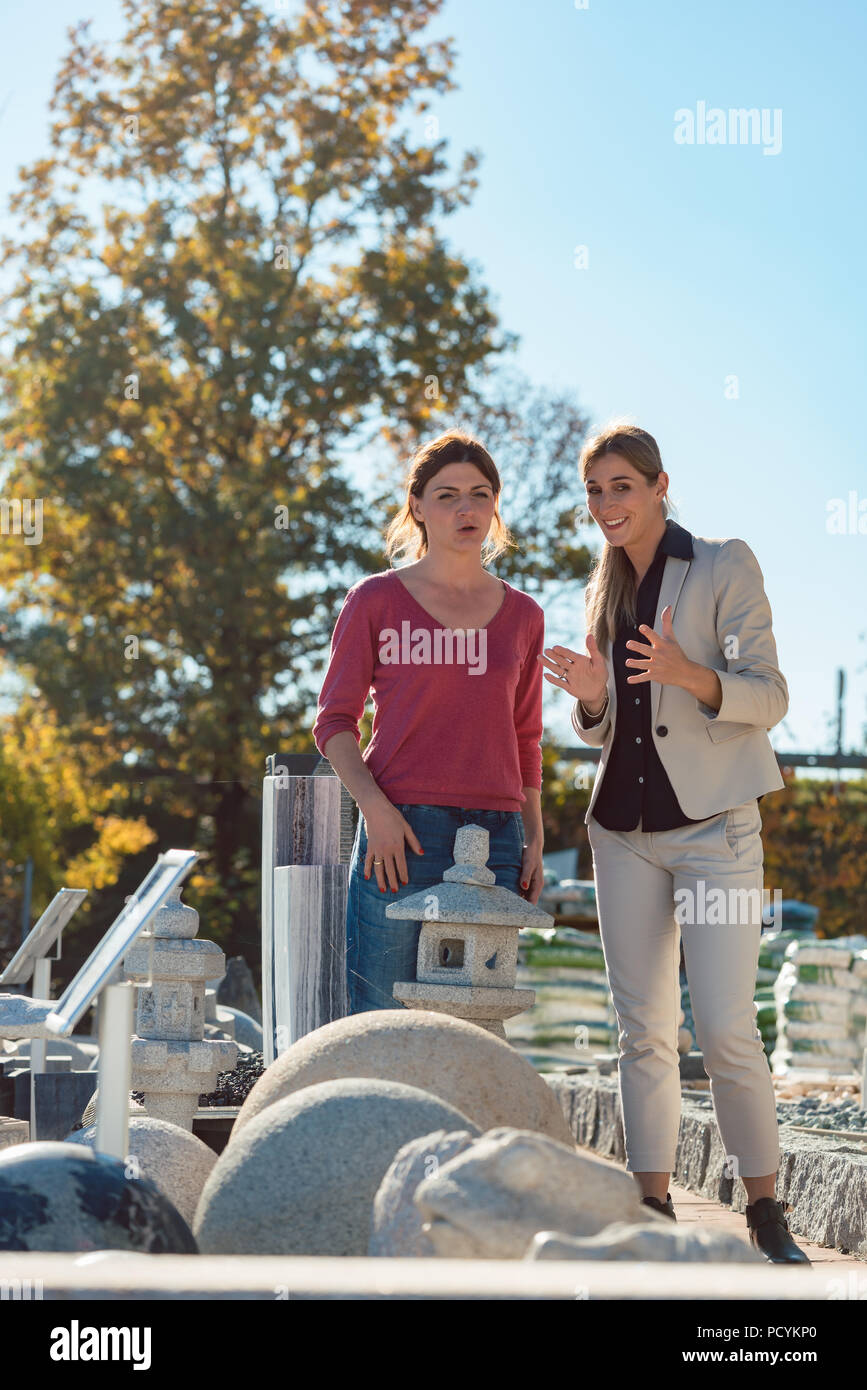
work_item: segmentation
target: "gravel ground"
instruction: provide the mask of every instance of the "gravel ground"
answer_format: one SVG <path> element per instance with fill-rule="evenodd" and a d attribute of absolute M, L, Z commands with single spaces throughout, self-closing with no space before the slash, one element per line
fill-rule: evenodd
<path fill-rule="evenodd" d="M 867 1112 L 861 1109 L 859 1101 L 853 1098 L 844 1098 L 834 1100 L 806 1096 L 791 1100 L 776 1100 L 777 1119 L 780 1124 L 795 1124 L 812 1128 L 842 1130 L 867 1135 Z M 712 1100 L 708 1097 L 693 1092 L 689 1099 L 704 1109 L 712 1110 Z"/>
<path fill-rule="evenodd" d="M 226 1106 L 241 1106 L 252 1088 L 265 1070 L 263 1056 L 260 1051 L 241 1055 L 234 1070 L 218 1073 L 216 1088 L 211 1093 L 199 1095 L 199 1107 Z"/>
<path fill-rule="evenodd" d="M 852 1097 L 833 1101 L 827 1100 L 823 1101 L 815 1097 L 802 1097 L 796 1100 L 777 1101 L 778 1120 L 782 1123 L 791 1123 L 810 1127 L 843 1130 L 867 1134 L 867 1112 L 860 1108 L 859 1102 Z"/>

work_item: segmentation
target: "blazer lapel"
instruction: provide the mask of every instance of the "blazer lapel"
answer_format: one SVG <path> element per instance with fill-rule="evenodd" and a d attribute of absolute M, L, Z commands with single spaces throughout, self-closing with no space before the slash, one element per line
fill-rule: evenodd
<path fill-rule="evenodd" d="M 670 525 L 671 536 L 667 544 L 681 554 L 667 553 L 654 623 L 654 630 L 661 633 L 661 614 L 666 606 L 671 605 L 673 619 L 680 592 L 694 554 L 692 533 L 672 521 Z M 611 723 L 609 738 L 613 737 L 617 708 L 617 693 L 613 659 L 609 653 L 609 673 L 607 683 Z M 651 723 L 655 726 L 661 691 L 660 684 L 651 680 Z"/>
<path fill-rule="evenodd" d="M 678 598 L 691 561 L 668 554 L 664 568 L 656 614 L 653 625 L 654 631 L 662 634 L 661 615 L 666 606 L 671 605 L 673 620 Z M 651 681 L 651 724 L 655 726 L 662 687 L 657 682 Z"/>

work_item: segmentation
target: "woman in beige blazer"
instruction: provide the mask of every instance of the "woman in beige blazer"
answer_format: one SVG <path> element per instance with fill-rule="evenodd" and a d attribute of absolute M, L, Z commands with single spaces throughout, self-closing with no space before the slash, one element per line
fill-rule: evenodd
<path fill-rule="evenodd" d="M 606 539 L 586 588 L 586 656 L 560 645 L 544 650 L 545 678 L 573 695 L 572 723 L 581 740 L 602 750 L 586 819 L 592 849 L 600 933 L 619 1029 L 619 1082 L 628 1162 L 648 1205 L 675 1218 L 668 1186 L 675 1163 L 681 1104 L 677 1042 L 681 941 L 697 1033 L 730 1175 L 745 1182 L 750 1242 L 773 1262 L 811 1263 L 789 1235 L 784 1204 L 775 1199 L 779 1149 L 774 1090 L 755 1015 L 754 994 L 762 922 L 763 860 L 759 798 L 784 786 L 767 732 L 786 715 L 789 689 L 778 665 L 770 610 L 757 560 L 744 540 L 698 538 L 668 517 L 668 481 L 654 437 L 632 424 L 612 426 L 586 443 L 580 465 L 590 513 Z"/>

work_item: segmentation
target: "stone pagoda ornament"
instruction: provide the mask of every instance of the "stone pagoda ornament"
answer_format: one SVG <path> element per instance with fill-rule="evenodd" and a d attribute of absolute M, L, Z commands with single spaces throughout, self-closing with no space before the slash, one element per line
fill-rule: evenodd
<path fill-rule="evenodd" d="M 477 1024 L 501 1038 L 506 1038 L 503 1020 L 523 1012 L 534 1004 L 535 990 L 516 988 L 519 930 L 527 925 L 545 929 L 554 925 L 554 918 L 516 893 L 497 885 L 494 872 L 487 868 L 489 833 L 483 827 L 468 825 L 457 830 L 454 851 L 455 865 L 444 872 L 443 882 L 387 906 L 387 918 L 423 920 L 418 945 L 416 981 L 396 982 L 392 994 L 408 1008 L 442 1012 Z"/>
<path fill-rule="evenodd" d="M 180 901 L 181 885 L 177 885 L 153 919 L 153 932 L 143 931 L 123 959 L 125 976 L 134 981 L 148 979 L 150 947 L 154 947 L 150 985 L 138 990 L 135 1031 L 131 1047 L 131 1088 L 144 1092 L 147 1116 L 162 1119 L 191 1131 L 200 1093 L 213 1090 L 219 1072 L 234 1069 L 238 1055 L 238 1044 L 225 1039 L 204 1039 L 206 981 L 223 974 L 226 956 L 215 943 L 197 938 L 199 919 L 197 911 Z"/>

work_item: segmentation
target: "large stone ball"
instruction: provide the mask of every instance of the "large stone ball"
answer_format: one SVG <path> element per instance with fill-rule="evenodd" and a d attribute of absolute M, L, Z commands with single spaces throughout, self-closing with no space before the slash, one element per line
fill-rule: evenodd
<path fill-rule="evenodd" d="M 233 1037 L 236 1042 L 260 1053 L 263 1049 L 263 1034 L 261 1025 L 254 1020 L 250 1015 L 236 1007 L 222 1004 L 218 1006 L 218 1015 L 229 1015 L 233 1021 L 234 1027 Z"/>
<path fill-rule="evenodd" d="M 533 1067 L 507 1042 L 466 1021 L 435 1012 L 399 1009 L 367 1011 L 331 1022 L 300 1038 L 268 1067 L 248 1095 L 237 1118 L 227 1148 L 237 1142 L 246 1125 L 266 1107 L 303 1088 L 340 1077 L 379 1077 L 418 1087 L 437 1096 L 472 1119 L 483 1131 L 502 1126 L 534 1130 L 574 1147 L 574 1140 L 555 1094 Z"/>
<path fill-rule="evenodd" d="M 80 1121 L 82 1128 L 86 1128 L 96 1123 L 96 1115 L 98 1099 L 98 1086 L 83 1112 Z M 145 1108 L 140 1101 L 134 1099 L 130 1092 L 129 1105 L 129 1112 L 130 1118 L 137 1116 L 143 1117 L 146 1113 Z"/>
<path fill-rule="evenodd" d="M 202 1190 L 217 1158 L 216 1153 L 200 1139 L 181 1127 L 159 1118 L 144 1117 L 129 1119 L 127 1168 L 137 1171 L 154 1184 L 174 1206 L 187 1224 L 191 1226 Z M 67 1141 L 96 1148 L 96 1125 L 69 1134 Z"/>
<path fill-rule="evenodd" d="M 206 1182 L 192 1226 L 202 1254 L 367 1255 L 374 1196 L 397 1151 L 410 1139 L 440 1130 L 480 1132 L 472 1122 L 452 1106 L 418 1088 L 376 1078 L 347 1078 L 315 1084 L 272 1103 L 247 1123 L 237 1141 L 224 1149 Z"/>
<path fill-rule="evenodd" d="M 126 1177 L 124 1161 L 81 1146 L 62 1142 L 45 1141 L 18 1145 L 0 1152 L 0 1249 L 61 1252 L 111 1249 L 155 1253 L 198 1253 L 190 1228 L 164 1194 L 146 1177 Z"/>

